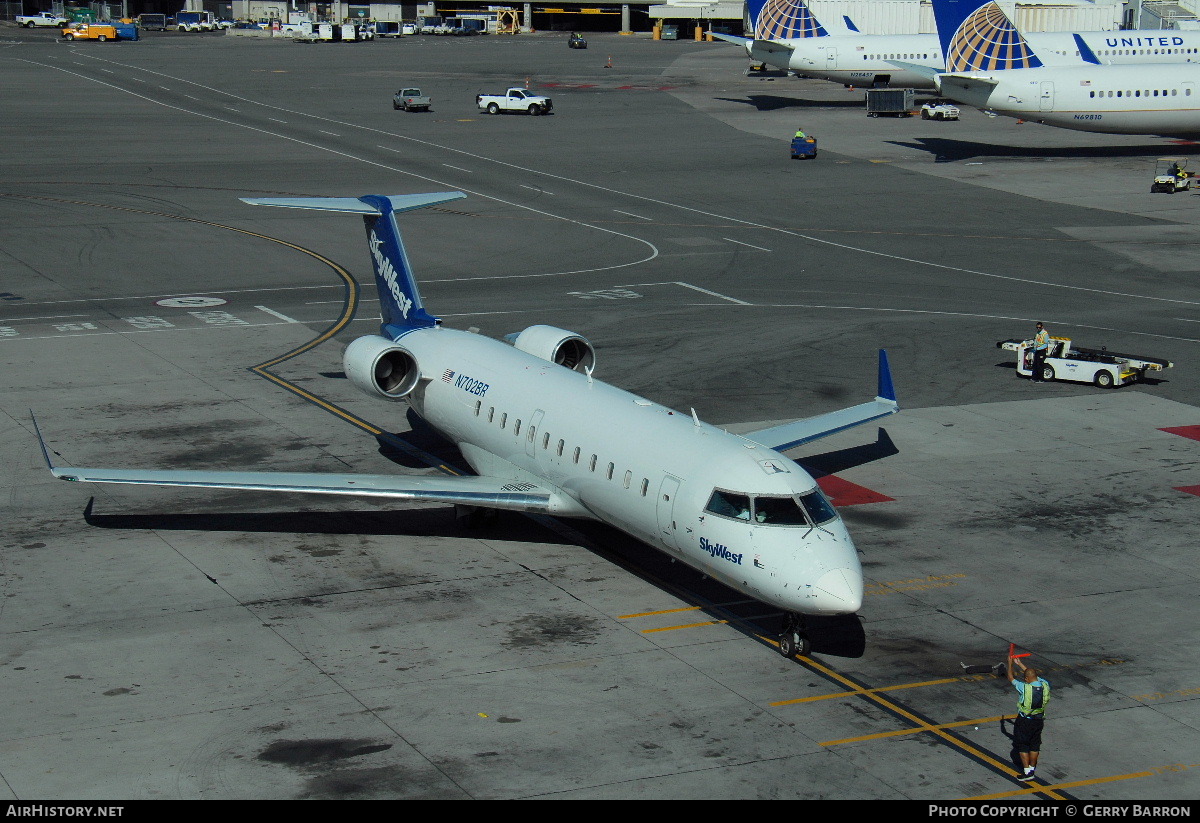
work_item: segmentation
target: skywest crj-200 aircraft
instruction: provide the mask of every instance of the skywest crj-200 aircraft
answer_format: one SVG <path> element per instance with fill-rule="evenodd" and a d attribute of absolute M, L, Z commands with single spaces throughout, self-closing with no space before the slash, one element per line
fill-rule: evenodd
<path fill-rule="evenodd" d="M 533 325 L 511 338 L 511 345 L 473 333 L 446 328 L 426 311 L 408 261 L 395 214 L 464 198 L 461 192 L 351 198 L 257 198 L 244 201 L 256 205 L 353 213 L 363 216 L 381 304 L 381 333 L 354 339 L 343 355 L 347 379 L 371 398 L 404 402 L 458 447 L 478 476 L 414 476 L 175 470 L 122 470 L 55 467 L 43 440 L 43 454 L 55 477 L 76 481 L 310 493 L 415 500 L 594 519 L 607 523 L 745 594 L 785 611 L 779 646 L 785 657 L 809 652 L 803 616 L 849 614 L 859 610 L 863 596 L 862 572 L 856 549 L 840 517 L 806 471 L 779 452 L 899 411 L 884 350 L 879 351 L 878 396 L 863 404 L 739 436 L 593 379 L 595 349 L 579 334 L 544 325 Z"/>
<path fill-rule="evenodd" d="M 751 60 L 812 77 L 863 87 L 882 86 L 936 88 L 931 74 L 899 65 L 895 61 L 941 70 L 947 68 L 942 47 L 937 34 L 874 35 L 858 33 L 832 34 L 813 15 L 803 0 L 748 0 L 748 12 L 754 28 L 754 38 L 715 34 L 719 38 L 744 46 Z M 1081 44 L 1104 64 L 1188 63 L 1200 61 L 1200 31 L 1159 31 L 1040 32 L 1023 35 L 1046 65 L 1077 65 L 1081 59 Z"/>
<path fill-rule="evenodd" d="M 1125 134 L 1200 134 L 1200 64 L 1105 65 L 1079 40 L 1082 60 L 1073 65 L 1047 65 L 993 0 L 932 0 L 935 18 L 947 60 L 945 72 L 935 74 L 941 94 L 958 102 L 1008 116 L 1073 130 Z"/>

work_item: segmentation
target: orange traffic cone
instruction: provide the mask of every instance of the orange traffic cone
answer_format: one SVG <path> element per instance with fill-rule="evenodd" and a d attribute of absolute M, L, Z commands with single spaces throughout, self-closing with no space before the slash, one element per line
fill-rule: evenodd
<path fill-rule="evenodd" d="M 613 68 L 612 59 L 610 54 L 607 58 L 607 61 L 604 67 L 605 68 Z"/>

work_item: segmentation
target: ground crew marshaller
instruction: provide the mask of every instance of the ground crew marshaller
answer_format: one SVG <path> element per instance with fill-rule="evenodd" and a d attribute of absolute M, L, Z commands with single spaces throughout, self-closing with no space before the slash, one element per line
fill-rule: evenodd
<path fill-rule="evenodd" d="M 1050 338 L 1042 323 L 1038 322 L 1036 326 L 1036 333 L 1034 338 L 1032 374 L 1031 378 L 1033 382 L 1043 382 L 1043 376 L 1045 360 L 1048 353 Z"/>
<path fill-rule="evenodd" d="M 1016 779 L 1027 782 L 1034 780 L 1040 749 L 1045 710 L 1050 697 L 1050 684 L 1038 675 L 1034 668 L 1026 666 L 1010 652 L 1007 662 L 1007 675 L 1019 695 L 1018 710 L 1013 729 L 1014 747 L 1020 758 L 1024 773 Z M 1014 676 L 1014 664 L 1021 669 L 1023 675 L 1019 679 Z"/>

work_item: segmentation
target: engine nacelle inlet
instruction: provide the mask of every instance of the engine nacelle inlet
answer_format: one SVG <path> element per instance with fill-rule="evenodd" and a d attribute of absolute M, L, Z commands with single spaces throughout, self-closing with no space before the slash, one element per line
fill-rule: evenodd
<path fill-rule="evenodd" d="M 595 365 L 595 351 L 591 343 L 580 335 L 563 329 L 545 325 L 533 325 L 520 332 L 513 341 L 514 348 L 581 373 L 591 372 Z"/>
<path fill-rule="evenodd" d="M 421 377 L 420 368 L 414 356 L 395 342 L 380 336 L 373 335 L 357 338 L 346 349 L 343 358 L 344 372 L 354 386 L 369 396 L 391 400 L 400 400 L 410 394 L 418 385 Z"/>

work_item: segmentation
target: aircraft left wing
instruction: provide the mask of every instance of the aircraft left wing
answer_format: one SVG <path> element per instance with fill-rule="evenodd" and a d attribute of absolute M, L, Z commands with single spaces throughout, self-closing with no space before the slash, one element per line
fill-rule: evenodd
<path fill-rule="evenodd" d="M 881 349 L 879 353 L 878 388 L 876 399 L 852 407 L 742 435 L 747 439 L 764 446 L 781 451 L 828 436 L 841 431 L 886 417 L 899 411 L 886 351 Z"/>
<path fill-rule="evenodd" d="M 71 468 L 55 466 L 35 418 L 34 425 L 45 460 L 52 474 L 62 480 L 84 482 L 317 494 L 416 500 L 538 513 L 560 513 L 576 507 L 558 491 L 529 482 L 475 476 L 327 474 L 323 473 L 174 470 L 131 470 L 96 468 Z"/>

